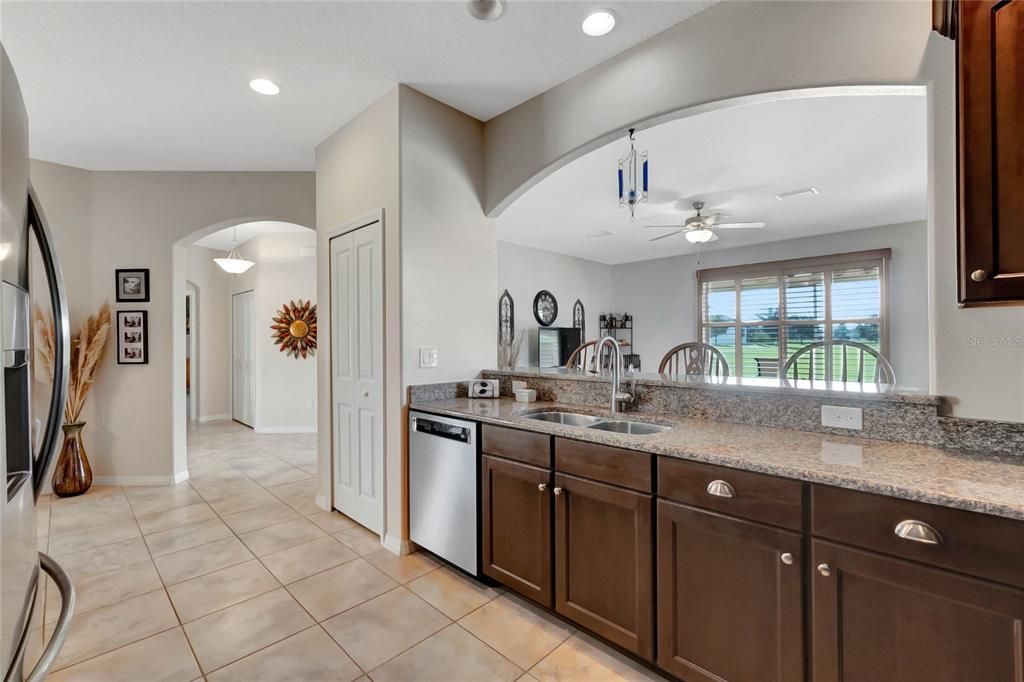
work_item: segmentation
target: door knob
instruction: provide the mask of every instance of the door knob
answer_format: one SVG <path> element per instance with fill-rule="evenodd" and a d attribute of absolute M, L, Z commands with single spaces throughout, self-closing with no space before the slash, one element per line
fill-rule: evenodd
<path fill-rule="evenodd" d="M 562 491 L 562 488 L 560 487 L 555 487 L 553 490 L 554 495 L 560 495 Z"/>
<path fill-rule="evenodd" d="M 985 270 L 977 269 L 970 274 L 971 279 L 976 282 L 981 282 L 987 279 L 988 274 Z"/>
<path fill-rule="evenodd" d="M 544 483 L 539 483 L 538 486 L 538 490 L 542 492 L 544 492 L 547 488 L 546 484 Z"/>
<path fill-rule="evenodd" d="M 788 552 L 780 554 L 780 559 L 783 564 L 787 565 L 791 565 L 795 562 L 792 554 Z"/>
<path fill-rule="evenodd" d="M 822 563 L 817 566 L 818 572 L 823 576 L 827 577 L 831 575 L 832 571 L 831 567 L 826 563 Z"/>

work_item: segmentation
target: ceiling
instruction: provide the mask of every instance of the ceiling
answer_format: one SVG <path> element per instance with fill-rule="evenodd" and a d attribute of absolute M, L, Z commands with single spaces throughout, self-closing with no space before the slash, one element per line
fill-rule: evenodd
<path fill-rule="evenodd" d="M 308 232 L 308 228 L 296 224 L 276 221 L 258 221 L 241 224 L 232 228 L 226 228 L 208 235 L 196 241 L 193 245 L 221 251 L 229 251 L 233 244 L 239 246 L 259 235 L 281 233 Z"/>
<path fill-rule="evenodd" d="M 315 146 L 400 81 L 485 121 L 712 5 L 713 0 L 600 3 L 620 15 L 619 26 L 609 35 L 593 39 L 582 34 L 580 23 L 592 6 L 589 2 L 509 1 L 504 18 L 488 24 L 471 19 L 462 1 L 326 2 L 51 2 L 3 0 L 2 37 L 20 81 L 30 117 L 32 157 L 97 170 L 313 170 Z M 258 76 L 275 80 L 282 94 L 271 98 L 251 92 L 247 83 Z"/>
<path fill-rule="evenodd" d="M 753 104 L 709 112 L 637 132 L 638 149 L 650 152 L 650 201 L 640 206 L 634 223 L 617 204 L 616 165 L 628 150 L 625 138 L 594 151 L 561 168 L 522 195 L 497 220 L 500 240 L 610 264 L 646 260 L 695 252 L 697 248 L 680 235 L 653 242 L 647 240 L 671 231 L 643 228 L 650 224 L 675 224 L 694 214 L 689 205 L 696 198 L 707 202 L 706 214 L 719 208 L 733 222 L 765 221 L 766 229 L 721 231 L 719 240 L 701 247 L 707 251 L 814 235 L 926 219 L 927 202 L 926 98 L 918 94 L 823 97 Z M 779 201 L 774 195 L 811 186 L 820 190 L 817 196 Z M 607 231 L 613 234 L 598 238 L 586 236 Z"/>

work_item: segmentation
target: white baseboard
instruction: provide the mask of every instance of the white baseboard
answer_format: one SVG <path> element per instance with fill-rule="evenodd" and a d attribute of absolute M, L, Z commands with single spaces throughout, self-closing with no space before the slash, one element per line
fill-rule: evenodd
<path fill-rule="evenodd" d="M 232 419 L 230 414 L 218 414 L 216 415 L 200 415 L 197 421 L 201 423 L 205 423 L 219 421 L 224 421 Z"/>
<path fill-rule="evenodd" d="M 302 427 L 257 427 L 253 430 L 257 433 L 270 434 L 315 434 L 317 430 L 316 426 Z"/>
<path fill-rule="evenodd" d="M 406 555 L 412 553 L 416 548 L 415 544 L 408 540 L 403 540 L 391 535 L 386 535 L 382 543 L 384 547 L 393 553 L 400 556 Z"/>
<path fill-rule="evenodd" d="M 173 480 L 174 484 L 178 484 L 184 482 L 190 478 L 190 472 L 186 469 L 179 472 L 174 475 Z"/>
<path fill-rule="evenodd" d="M 321 509 L 325 511 L 331 511 L 330 507 L 325 496 L 321 495 L 316 495 L 314 501 L 316 506 Z"/>
<path fill-rule="evenodd" d="M 93 481 L 94 485 L 111 486 L 169 486 L 188 479 L 188 472 L 186 471 L 173 476 L 153 475 L 102 476 L 96 476 Z M 179 478 L 183 473 L 185 478 Z"/>

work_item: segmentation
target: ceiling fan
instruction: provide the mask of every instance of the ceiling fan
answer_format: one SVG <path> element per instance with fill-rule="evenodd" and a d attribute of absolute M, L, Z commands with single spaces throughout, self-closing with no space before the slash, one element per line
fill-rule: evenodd
<path fill-rule="evenodd" d="M 697 214 L 685 220 L 682 224 L 662 225 L 647 225 L 646 228 L 664 229 L 669 228 L 675 230 L 648 240 L 653 242 L 679 234 L 683 234 L 690 243 L 701 244 L 717 240 L 718 236 L 714 231 L 720 229 L 735 229 L 764 228 L 767 224 L 763 222 L 718 222 L 723 218 L 728 217 L 724 214 L 716 213 L 702 216 L 702 211 L 705 205 L 704 201 L 694 201 L 692 205 Z"/>

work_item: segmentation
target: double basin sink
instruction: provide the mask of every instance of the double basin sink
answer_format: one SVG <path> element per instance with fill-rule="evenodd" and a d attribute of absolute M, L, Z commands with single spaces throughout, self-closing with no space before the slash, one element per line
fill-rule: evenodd
<path fill-rule="evenodd" d="M 669 430 L 673 427 L 650 423 L 601 417 L 576 413 L 559 411 L 545 411 L 521 416 L 527 419 L 563 424 L 563 425 L 581 427 L 597 430 L 630 435 L 648 435 L 661 433 Z"/>

